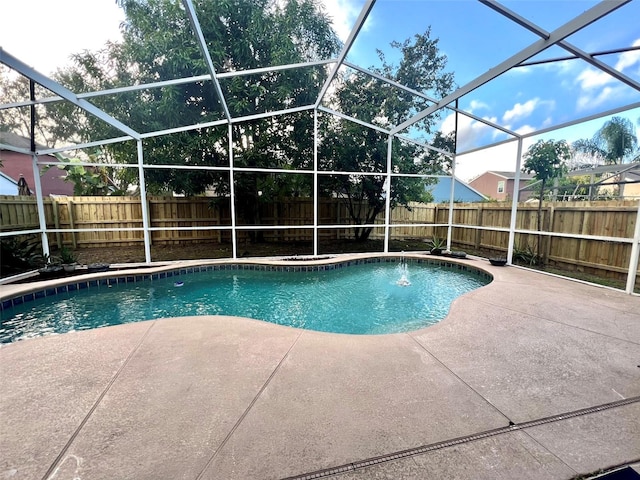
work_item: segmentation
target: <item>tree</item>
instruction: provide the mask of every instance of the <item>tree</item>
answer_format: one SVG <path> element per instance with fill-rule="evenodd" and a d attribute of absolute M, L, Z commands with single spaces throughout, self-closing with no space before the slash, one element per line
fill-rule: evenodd
<path fill-rule="evenodd" d="M 229 72 L 330 58 L 338 53 L 340 45 L 327 16 L 318 10 L 313 0 L 291 0 L 284 2 L 269 0 L 236 0 L 220 1 L 196 0 L 194 3 L 216 72 Z M 119 0 L 126 17 L 123 27 L 123 42 L 107 44 L 103 51 L 78 53 L 74 58 L 74 66 L 56 74 L 57 80 L 74 91 L 100 90 L 209 73 L 181 3 L 170 0 Z M 212 82 L 200 81 L 93 98 L 91 102 L 141 133 L 224 119 L 222 106 Z M 236 166 L 266 168 L 301 168 L 311 163 L 313 142 L 299 143 L 298 138 L 312 138 L 313 118 L 309 113 L 232 124 Z M 298 69 L 222 78 L 220 84 L 232 116 L 236 117 L 312 104 L 326 75 L 323 66 Z M 205 128 L 144 139 L 145 163 L 154 165 L 181 164 L 188 166 L 225 167 L 229 165 L 227 130 L 226 126 L 219 128 Z M 209 170 L 183 170 L 146 168 L 145 175 L 149 192 L 171 191 L 195 196 L 211 186 L 219 195 L 229 194 L 229 173 Z M 123 135 L 96 118 L 85 115 L 69 104 L 61 103 L 50 108 L 58 123 L 60 135 L 82 141 L 89 141 Z M 238 215 L 250 224 L 258 223 L 259 184 L 268 184 L 269 173 L 236 175 L 235 182 Z M 136 158 L 136 146 L 132 142 L 104 145 L 105 157 L 108 161 L 130 163 Z M 129 174 L 134 174 L 133 169 L 122 169 Z"/>
<path fill-rule="evenodd" d="M 632 158 L 636 152 L 638 141 L 635 132 L 635 127 L 631 121 L 622 117 L 611 117 L 594 135 L 591 139 L 581 139 L 574 142 L 573 147 L 575 151 L 586 153 L 604 159 L 606 164 L 621 164 Z"/>
<path fill-rule="evenodd" d="M 327 119 L 322 126 L 324 132 L 320 147 L 320 169 L 328 171 L 380 173 L 380 175 L 342 175 L 326 176 L 321 188 L 328 194 L 335 194 L 343 200 L 355 225 L 371 224 L 386 205 L 387 136 L 353 122 Z M 334 107 L 353 117 L 388 128 L 399 124 L 425 108 L 428 102 L 423 98 L 380 81 L 368 75 L 350 72 L 340 80 L 330 101 Z M 424 33 L 402 43 L 392 42 L 392 47 L 400 50 L 401 60 L 397 66 L 388 63 L 383 53 L 378 51 L 382 68 L 370 68 L 375 72 L 412 89 L 440 98 L 449 93 L 453 87 L 453 74 L 445 72 L 446 58 L 437 51 L 438 39 L 430 39 L 430 28 Z M 394 173 L 430 174 L 441 173 L 446 163 L 445 158 L 439 153 L 402 140 L 394 139 L 392 146 L 392 169 Z M 412 201 L 429 201 L 431 197 L 425 187 L 435 181 L 431 179 L 394 177 L 388 192 L 392 207 L 399 205 L 407 206 Z M 450 152 L 454 152 L 454 138 L 436 132 L 431 141 L 432 146 Z M 438 117 L 425 117 L 411 128 L 423 133 L 423 137 L 429 136 Z M 354 229 L 356 241 L 366 241 L 372 230 L 372 226 Z"/>
<path fill-rule="evenodd" d="M 81 165 L 82 161 L 80 158 L 68 158 L 56 153 L 55 155 L 59 163 L 46 167 L 44 171 L 50 168 L 57 168 L 66 172 L 64 181 L 74 183 L 74 195 L 83 196 L 101 196 L 113 194 L 124 195 L 125 189 L 119 188 L 111 178 L 113 172 L 111 168 L 101 166 L 99 167 L 86 167 Z M 88 161 L 96 163 L 100 155 L 99 151 L 89 155 Z"/>
<path fill-rule="evenodd" d="M 525 162 L 523 168 L 523 172 L 535 174 L 535 178 L 541 182 L 538 206 L 537 225 L 537 231 L 542 231 L 542 204 L 546 183 L 551 179 L 560 177 L 566 173 L 566 164 L 570 158 L 570 149 L 566 141 L 562 140 L 558 141 L 550 140 L 540 140 L 528 148 L 524 156 Z M 541 253 L 541 242 L 539 237 L 537 248 L 538 259 L 542 260 Z"/>
<path fill-rule="evenodd" d="M 622 117 L 611 117 L 595 134 L 591 139 L 581 139 L 576 141 L 572 146 L 575 152 L 588 154 L 597 159 L 603 159 L 605 164 L 612 164 L 610 165 L 622 164 L 628 161 L 637 161 L 639 153 L 637 149 L 638 141 L 635 132 L 635 127 L 631 121 Z M 619 182 L 619 194 L 621 198 L 624 194 L 624 184 Z M 622 183 L 623 179 L 621 176 L 617 179 Z"/>

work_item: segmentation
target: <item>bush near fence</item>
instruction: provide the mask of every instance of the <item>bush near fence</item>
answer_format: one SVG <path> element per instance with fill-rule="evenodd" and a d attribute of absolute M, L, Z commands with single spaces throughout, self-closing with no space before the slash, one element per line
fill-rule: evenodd
<path fill-rule="evenodd" d="M 142 244 L 144 240 L 142 229 L 142 209 L 139 197 L 84 197 L 44 198 L 47 228 L 59 230 L 80 229 L 79 233 L 66 231 L 48 234 L 50 243 L 59 247 L 65 245 L 75 248 L 128 246 Z M 147 198 L 150 226 L 157 229 L 150 233 L 152 245 L 208 242 L 229 243 L 232 239 L 230 230 L 201 230 L 202 227 L 232 227 L 229 198 L 194 197 L 188 198 L 151 196 Z M 530 246 L 536 252 L 538 241 L 542 242 L 541 251 L 548 264 L 569 271 L 580 271 L 608 278 L 625 280 L 631 252 L 631 243 L 521 234 L 516 234 L 515 247 L 523 249 Z M 628 238 L 633 238 L 638 205 L 636 201 L 608 201 L 604 202 L 544 202 L 542 212 L 543 231 L 559 233 Z M 499 253 L 507 250 L 508 232 L 469 228 L 477 226 L 509 229 L 512 203 L 457 203 L 453 205 L 453 224 L 452 241 L 456 248 Z M 392 211 L 391 239 L 428 239 L 433 236 L 446 237 L 450 206 L 443 204 L 410 204 L 410 208 L 398 207 Z M 314 204 L 311 198 L 286 198 L 279 201 L 260 204 L 262 225 L 312 225 Z M 39 229 L 37 206 L 34 197 L 0 196 L 0 231 Z M 343 203 L 336 198 L 321 198 L 318 204 L 319 225 L 350 225 L 351 221 Z M 261 232 L 264 242 L 312 242 L 313 228 L 274 230 Z M 516 229 L 537 230 L 537 203 L 520 203 L 517 210 Z M 319 228 L 320 242 L 352 238 L 352 229 Z M 250 232 L 238 230 L 238 243 L 248 242 Z M 371 239 L 383 239 L 383 229 L 374 229 Z M 384 213 L 376 219 L 376 224 L 384 224 Z M 427 226 L 412 226 L 419 223 L 431 224 Z M 126 232 L 127 227 L 140 229 Z M 188 230 L 171 230 L 176 228 L 188 228 Z"/>

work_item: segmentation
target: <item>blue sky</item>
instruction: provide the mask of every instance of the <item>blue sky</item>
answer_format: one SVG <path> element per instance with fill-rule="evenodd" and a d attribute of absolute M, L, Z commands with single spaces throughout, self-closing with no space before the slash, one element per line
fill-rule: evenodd
<path fill-rule="evenodd" d="M 430 24 L 432 38 L 438 38 L 440 51 L 448 57 L 448 69 L 454 72 L 457 85 L 462 86 L 537 40 L 537 36 L 477 2 L 462 0 L 378 0 L 348 58 L 363 66 L 378 65 L 375 47 L 389 53 L 391 40 L 402 41 L 424 31 Z M 594 68 L 580 59 L 555 63 L 517 68 L 459 99 L 461 108 L 522 134 L 571 121 L 640 101 L 640 93 Z M 636 0 L 565 40 L 589 53 L 640 45 L 640 2 Z M 520 0 L 501 3 L 549 32 L 595 5 L 596 1 L 535 1 Z M 468 180 L 488 169 L 515 170 L 516 144 L 511 144 L 477 154 L 459 157 L 458 175 Z M 478 147 L 508 137 L 467 117 L 459 117 L 459 152 Z M 539 138 L 574 141 L 580 138 L 590 138 L 610 117 L 556 131 L 525 141 L 524 149 Z M 640 83 L 640 50 L 631 53 L 600 56 L 600 60 Z M 567 56 L 569 52 L 554 46 L 533 59 L 546 59 Z M 629 118 L 636 127 L 639 136 L 640 108 L 617 114 Z M 445 131 L 453 128 L 453 116 L 443 119 L 442 127 Z"/>
<path fill-rule="evenodd" d="M 350 61 L 366 67 L 378 64 L 375 48 L 385 51 L 389 60 L 396 60 L 389 46 L 392 40 L 402 41 L 431 27 L 433 38 L 438 38 L 440 50 L 448 57 L 448 70 L 455 72 L 456 85 L 461 86 L 535 41 L 538 37 L 476 1 L 468 0 L 378 0 L 348 57 Z M 640 101 L 639 93 L 591 67 L 580 59 L 560 63 L 518 68 L 479 88 L 460 100 L 460 107 L 521 133 L 525 133 Z M 85 49 L 98 49 L 108 40 L 117 40 L 122 14 L 114 0 L 56 0 L 25 0 L 21 2 L 2 2 L 0 13 L 7 21 L 0 32 L 0 46 L 46 74 L 67 62 L 70 54 Z M 569 42 L 589 53 L 640 44 L 640 0 L 634 0 L 609 16 L 568 38 Z M 598 2 L 583 0 L 510 0 L 501 3 L 548 31 L 553 30 Z M 336 30 L 344 40 L 364 4 L 363 0 L 322 0 L 326 10 L 333 19 Z M 467 118 L 459 118 L 460 152 L 504 138 L 495 131 Z M 640 81 L 640 50 L 631 53 L 602 56 L 600 60 L 618 69 L 636 81 Z M 545 137 L 573 141 L 579 138 L 590 138 L 606 119 L 544 135 Z M 563 57 L 568 52 L 555 47 L 535 58 Z M 619 115 L 629 117 L 638 129 L 639 108 Z M 468 168 L 458 171 L 463 178 L 475 176 L 478 164 L 476 169 Z M 441 119 L 443 130 L 452 128 L 453 121 L 453 117 Z M 25 28 L 25 18 L 33 20 L 32 30 Z M 497 169 L 509 169 L 505 161 Z M 87 18 L 101 20 L 87 23 Z M 43 32 L 35 36 L 29 32 Z"/>

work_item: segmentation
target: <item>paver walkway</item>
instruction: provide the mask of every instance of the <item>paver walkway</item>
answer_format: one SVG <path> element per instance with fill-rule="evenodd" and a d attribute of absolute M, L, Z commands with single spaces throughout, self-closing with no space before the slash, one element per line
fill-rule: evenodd
<path fill-rule="evenodd" d="M 471 260 L 496 275 L 493 283 L 454 301 L 449 317 L 436 326 L 405 334 L 358 336 L 319 333 L 230 317 L 194 317 L 152 321 L 23 341 L 0 348 L 0 479 L 242 479 L 321 478 L 333 473 L 337 479 L 564 479 L 640 460 L 640 298 L 511 267 L 502 268 Z"/>

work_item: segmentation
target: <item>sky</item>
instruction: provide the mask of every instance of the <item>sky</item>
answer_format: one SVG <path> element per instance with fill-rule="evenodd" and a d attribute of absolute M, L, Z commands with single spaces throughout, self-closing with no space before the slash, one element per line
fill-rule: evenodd
<path fill-rule="evenodd" d="M 363 67 L 380 66 L 375 49 L 383 50 L 388 62 L 398 63 L 397 51 L 389 47 L 392 41 L 402 42 L 431 28 L 431 38 L 437 38 L 440 52 L 447 56 L 446 70 L 454 72 L 456 85 L 461 87 L 537 40 L 537 36 L 476 1 L 468 0 L 377 0 L 347 59 Z M 640 93 L 579 59 L 517 68 L 478 88 L 460 99 L 459 107 L 521 134 L 527 133 L 640 101 Z M 125 18 L 114 0 L 24 0 L 17 2 L 1 0 L 0 15 L 5 21 L 0 32 L 0 47 L 46 75 L 68 63 L 71 53 L 102 48 L 108 40 L 117 41 L 120 35 L 119 25 Z M 634 0 L 604 19 L 567 38 L 568 42 L 589 53 L 640 45 L 640 0 Z M 502 4 L 550 32 L 597 3 L 593 0 L 504 0 Z M 458 157 L 457 175 L 467 181 L 487 170 L 515 170 L 516 145 L 512 144 Z M 509 137 L 466 116 L 458 116 L 458 151 L 463 152 Z M 364 0 L 321 0 L 326 12 L 332 18 L 336 32 L 345 41 L 364 4 Z M 527 139 L 524 148 L 540 138 L 572 141 L 591 137 L 610 117 Z M 640 83 L 640 50 L 631 52 L 598 56 L 600 60 Z M 533 59 L 557 58 L 568 54 L 565 50 L 554 46 Z M 438 128 L 448 132 L 454 125 L 454 115 L 444 115 L 438 121 Z M 617 114 L 628 118 L 639 129 L 640 108 Z M 33 23 L 29 29 L 24 25 L 27 18 Z"/>

